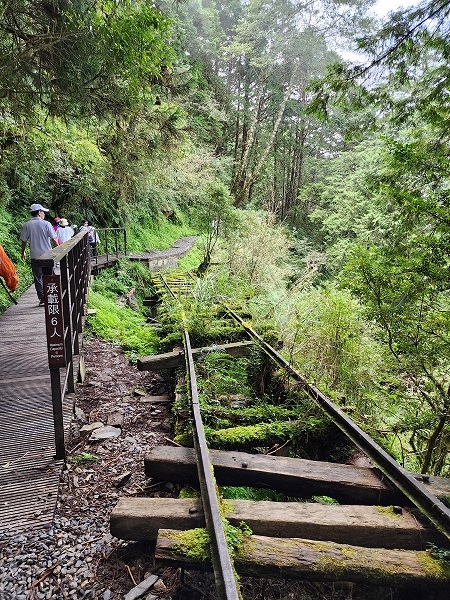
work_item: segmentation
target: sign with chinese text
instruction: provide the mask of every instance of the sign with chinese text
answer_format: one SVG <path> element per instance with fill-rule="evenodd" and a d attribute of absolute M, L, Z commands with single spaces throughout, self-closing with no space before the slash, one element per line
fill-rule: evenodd
<path fill-rule="evenodd" d="M 62 305 L 62 298 L 61 281 L 59 275 L 44 276 L 44 300 L 45 300 L 47 343 L 48 351 L 49 367 L 62 367 L 66 366 L 66 360 L 64 336 L 64 323 Z"/>

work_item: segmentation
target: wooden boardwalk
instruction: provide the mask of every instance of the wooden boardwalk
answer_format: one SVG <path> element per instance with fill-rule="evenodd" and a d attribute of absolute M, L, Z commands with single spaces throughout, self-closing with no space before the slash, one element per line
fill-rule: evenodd
<path fill-rule="evenodd" d="M 51 388 L 47 352 L 44 307 L 39 307 L 34 284 L 20 298 L 17 305 L 12 305 L 0 317 L 0 530 L 24 530 L 31 527 L 41 527 L 52 522 L 57 498 L 60 477 L 63 461 L 54 460 L 55 448 Z M 170 250 L 127 255 L 132 260 L 146 261 L 151 270 L 160 270 L 173 264 L 192 247 L 197 238 L 193 236 L 178 240 Z M 100 255 L 91 262 L 93 272 L 113 264 L 123 255 Z M 67 432 L 73 409 L 74 398 L 67 394 L 63 402 L 64 425 Z M 60 380 L 65 381 L 63 371 Z"/>
<path fill-rule="evenodd" d="M 53 457 L 55 452 L 50 377 L 47 354 L 44 307 L 39 307 L 34 284 L 19 299 L 17 305 L 12 305 L 0 317 L 0 530 L 24 530 L 30 527 L 40 527 L 52 521 L 56 504 L 62 461 L 56 461 Z M 67 396 L 64 402 L 64 421 L 67 426 L 71 416 L 73 400 Z"/>

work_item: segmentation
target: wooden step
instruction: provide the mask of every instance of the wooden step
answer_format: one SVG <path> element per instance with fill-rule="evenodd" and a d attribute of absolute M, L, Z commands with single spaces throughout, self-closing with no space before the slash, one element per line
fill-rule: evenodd
<path fill-rule="evenodd" d="M 432 558 L 427 551 L 398 550 L 367 548 L 322 541 L 318 542 L 296 538 L 284 539 L 253 535 L 245 542 L 235 559 L 234 564 L 238 574 L 266 578 L 296 579 L 315 581 L 344 581 L 390 587 L 411 588 L 411 598 L 443 599 L 447 598 L 450 584 L 450 568 L 445 563 Z M 172 530 L 161 530 L 158 536 L 154 558 L 161 564 L 183 566 L 193 569 L 200 568 L 210 568 L 208 564 L 185 554 L 180 551 L 180 531 Z M 436 589 L 439 595 L 433 594 Z"/>
<path fill-rule="evenodd" d="M 414 549 L 425 549 L 425 544 L 431 541 L 436 544 L 440 541 L 433 530 L 422 526 L 412 514 L 404 510 L 401 514 L 397 514 L 390 508 L 369 506 L 325 505 L 314 503 L 225 500 L 226 518 L 233 525 L 237 527 L 243 521 L 248 525 L 254 534 L 275 537 L 294 537 L 337 542 L 368 547 L 376 547 Z M 200 499 L 149 498 L 121 498 L 109 517 L 111 534 L 120 539 L 140 541 L 156 541 L 159 529 L 170 529 L 185 530 L 205 526 L 204 516 Z"/>
<path fill-rule="evenodd" d="M 348 465 L 291 458 L 214 450 L 210 450 L 210 455 L 218 485 L 257 487 L 264 487 L 280 491 L 292 497 L 328 496 L 335 499 L 340 503 L 372 505 L 411 504 L 400 492 L 391 488 L 389 484 L 375 468 L 359 467 Z M 145 473 L 156 481 L 166 481 L 186 483 L 196 486 L 198 482 L 194 450 L 191 448 L 158 446 L 150 451 L 144 459 Z M 429 491 L 441 499 L 450 497 L 450 479 L 430 476 L 428 481 L 423 483 Z"/>

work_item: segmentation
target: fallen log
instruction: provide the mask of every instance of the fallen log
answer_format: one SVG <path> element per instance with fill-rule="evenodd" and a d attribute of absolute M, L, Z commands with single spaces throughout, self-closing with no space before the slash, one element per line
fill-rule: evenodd
<path fill-rule="evenodd" d="M 448 592 L 450 584 L 450 567 L 432 557 L 428 551 L 396 550 L 368 548 L 323 541 L 319 542 L 295 538 L 284 539 L 253 535 L 247 538 L 234 561 L 236 570 L 239 575 L 253 576 L 261 578 L 273 578 L 336 582 L 344 581 L 381 586 L 414 588 L 420 590 L 439 590 Z M 185 554 L 180 548 L 180 530 L 160 530 L 157 540 L 155 559 L 164 564 L 182 566 L 193 569 L 202 569 L 209 568 L 208 564 Z"/>
<path fill-rule="evenodd" d="M 177 368 L 185 364 L 185 356 L 183 351 L 177 351 L 156 355 L 142 357 L 136 361 L 138 370 L 144 371 L 148 370 L 157 371 L 164 369 L 170 369 Z M 250 341 L 246 342 L 239 342 L 226 344 L 218 346 L 214 346 L 192 349 L 193 358 L 196 359 L 202 354 L 215 351 L 222 351 L 236 358 L 249 356 L 251 349 L 254 344 Z"/>
<path fill-rule="evenodd" d="M 415 517 L 405 510 L 400 514 L 395 513 L 392 508 L 386 508 L 370 506 L 332 505 L 324 505 L 313 503 L 224 500 L 225 516 L 231 525 L 238 527 L 241 522 L 245 522 L 254 534 L 276 537 L 294 537 L 336 542 L 368 547 L 415 549 L 425 549 L 427 542 L 439 543 L 441 541 L 432 529 L 422 526 Z M 110 515 L 110 533 L 120 539 L 140 541 L 156 541 L 159 529 L 169 529 L 184 530 L 205 526 L 204 516 L 201 501 L 196 499 L 146 498 L 120 498 Z"/>
<path fill-rule="evenodd" d="M 341 503 L 373 505 L 390 505 L 395 504 L 410 505 L 409 501 L 398 491 L 392 488 L 379 472 L 374 468 L 315 461 L 302 459 L 215 450 L 209 450 L 217 483 L 221 485 L 255 487 L 264 487 L 281 491 L 289 496 L 307 498 L 314 496 L 329 496 Z M 186 483 L 194 486 L 198 485 L 197 470 L 193 448 L 159 446 L 151 450 L 144 459 L 145 474 L 155 480 Z M 450 479 L 430 476 L 428 481 L 424 483 L 429 491 L 441 499 L 450 497 Z"/>

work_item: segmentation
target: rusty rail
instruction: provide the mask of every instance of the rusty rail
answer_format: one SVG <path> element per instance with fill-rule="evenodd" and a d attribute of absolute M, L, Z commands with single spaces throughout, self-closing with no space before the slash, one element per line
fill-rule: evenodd
<path fill-rule="evenodd" d="M 80 354 L 80 335 L 83 329 L 83 320 L 91 271 L 90 250 L 88 232 L 82 231 L 66 242 L 38 258 L 37 263 L 52 274 L 43 275 L 46 330 L 47 338 L 48 362 L 50 371 L 55 439 L 56 459 L 65 460 L 65 447 L 62 403 L 65 393 L 75 391 L 74 358 Z M 61 382 L 61 367 L 66 369 L 63 382 Z"/>
<path fill-rule="evenodd" d="M 184 337 L 186 360 L 186 366 L 189 376 L 194 424 L 194 444 L 196 452 L 197 465 L 202 501 L 206 524 L 210 539 L 212 562 L 218 596 L 219 600 L 239 600 L 240 596 L 237 586 L 229 550 L 226 539 L 213 473 L 213 469 L 209 454 L 201 416 L 194 364 L 188 331 L 184 330 Z"/>
<path fill-rule="evenodd" d="M 293 379 L 297 381 L 307 393 L 348 437 L 363 451 L 388 479 L 398 489 L 434 524 L 436 528 L 450 540 L 450 510 L 434 495 L 427 490 L 425 486 L 409 473 L 369 436 L 334 404 L 327 396 L 314 386 L 309 383 L 304 376 L 300 374 L 274 349 L 266 342 L 231 309 L 224 305 L 229 313 L 275 362 L 285 369 Z M 427 481 L 424 476 L 422 481 Z"/>

